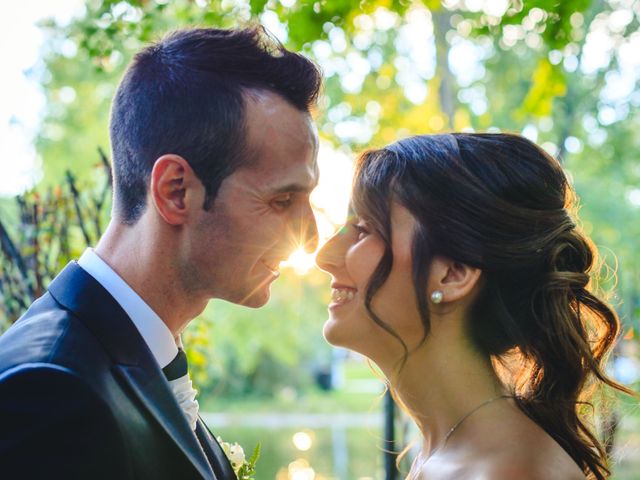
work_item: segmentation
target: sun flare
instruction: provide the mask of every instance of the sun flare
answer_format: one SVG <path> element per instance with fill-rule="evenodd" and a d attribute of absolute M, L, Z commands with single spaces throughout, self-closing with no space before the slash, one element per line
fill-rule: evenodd
<path fill-rule="evenodd" d="M 291 268 L 299 275 L 306 275 L 315 265 L 315 253 L 307 253 L 301 247 L 292 253 L 287 260 L 281 263 L 281 266 L 285 268 Z"/>
<path fill-rule="evenodd" d="M 344 152 L 333 148 L 328 142 L 321 142 L 318 160 L 320 175 L 318 186 L 311 195 L 311 201 L 317 220 L 319 247 L 345 222 L 347 215 L 353 169 L 352 157 Z M 291 254 L 287 260 L 281 263 L 281 267 L 293 269 L 297 275 L 305 275 L 315 267 L 315 259 L 317 252 L 306 253 L 301 246 Z"/>

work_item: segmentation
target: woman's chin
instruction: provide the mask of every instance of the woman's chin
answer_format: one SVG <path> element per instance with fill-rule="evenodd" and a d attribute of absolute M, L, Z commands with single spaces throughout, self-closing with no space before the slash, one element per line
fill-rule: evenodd
<path fill-rule="evenodd" d="M 336 331 L 335 319 L 329 318 L 325 323 L 323 327 L 323 335 L 326 341 L 332 345 L 336 346 L 336 334 L 335 329 Z"/>
<path fill-rule="evenodd" d="M 372 339 L 366 330 L 356 328 L 358 322 L 345 322 L 345 319 L 337 320 L 331 316 L 325 323 L 323 329 L 323 335 L 326 341 L 330 344 L 337 347 L 345 348 L 364 355 L 371 349 L 366 346 Z"/>
<path fill-rule="evenodd" d="M 349 329 L 339 321 L 332 317 L 330 317 L 325 323 L 323 329 L 323 335 L 326 341 L 332 345 L 335 346 L 347 348 L 352 348 L 348 339 L 349 335 Z"/>

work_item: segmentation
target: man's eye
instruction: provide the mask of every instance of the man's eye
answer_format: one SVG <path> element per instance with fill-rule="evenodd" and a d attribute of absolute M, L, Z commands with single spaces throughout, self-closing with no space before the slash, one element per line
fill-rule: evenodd
<path fill-rule="evenodd" d="M 288 195 L 274 199 L 272 203 L 278 208 L 282 209 L 290 207 L 293 201 L 293 196 L 292 194 L 288 194 Z"/>

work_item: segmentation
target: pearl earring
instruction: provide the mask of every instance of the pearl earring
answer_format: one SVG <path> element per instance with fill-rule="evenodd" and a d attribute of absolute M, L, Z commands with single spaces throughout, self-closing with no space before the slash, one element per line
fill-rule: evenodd
<path fill-rule="evenodd" d="M 434 304 L 438 304 L 442 302 L 444 295 L 442 291 L 436 290 L 431 294 L 431 300 Z"/>

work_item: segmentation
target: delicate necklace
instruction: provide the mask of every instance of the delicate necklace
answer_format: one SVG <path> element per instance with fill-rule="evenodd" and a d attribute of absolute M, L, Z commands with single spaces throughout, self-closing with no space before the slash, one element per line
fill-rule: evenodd
<path fill-rule="evenodd" d="M 443 448 L 447 442 L 449 438 L 458 427 L 468 418 L 473 414 L 485 406 L 497 400 L 505 398 L 513 398 L 509 395 L 500 395 L 489 399 L 474 408 L 457 421 L 453 426 L 447 433 L 443 441 L 439 447 L 435 450 L 432 453 L 439 449 Z"/>
<path fill-rule="evenodd" d="M 420 462 L 419 469 L 438 451 L 444 447 L 451 436 L 458 427 L 468 418 L 480 409 L 497 400 L 505 398 L 514 398 L 510 395 L 500 395 L 489 399 L 480 404 L 461 417 L 451 428 L 447 433 L 439 446 L 432 450 L 427 458 Z"/>

